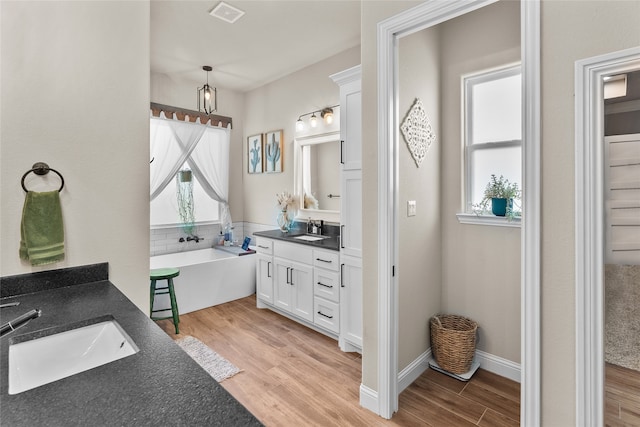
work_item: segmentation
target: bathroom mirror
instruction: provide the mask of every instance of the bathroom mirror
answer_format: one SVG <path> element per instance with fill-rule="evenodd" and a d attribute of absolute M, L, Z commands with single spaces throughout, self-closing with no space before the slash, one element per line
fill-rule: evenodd
<path fill-rule="evenodd" d="M 331 132 L 323 134 L 297 138 L 294 142 L 294 169 L 295 181 L 294 190 L 299 202 L 297 219 L 305 220 L 309 218 L 336 223 L 340 223 L 340 132 Z"/>

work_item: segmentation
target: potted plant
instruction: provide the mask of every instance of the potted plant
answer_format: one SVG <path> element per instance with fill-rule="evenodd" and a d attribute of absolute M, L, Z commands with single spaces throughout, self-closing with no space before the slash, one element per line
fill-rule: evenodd
<path fill-rule="evenodd" d="M 513 207 L 514 199 L 520 199 L 520 191 L 517 183 L 510 183 L 502 174 L 499 178 L 492 174 L 484 192 L 484 196 L 479 205 L 481 212 L 487 211 L 487 206 L 491 201 L 491 212 L 497 216 L 505 216 L 510 219 L 513 219 L 514 215 Z"/>

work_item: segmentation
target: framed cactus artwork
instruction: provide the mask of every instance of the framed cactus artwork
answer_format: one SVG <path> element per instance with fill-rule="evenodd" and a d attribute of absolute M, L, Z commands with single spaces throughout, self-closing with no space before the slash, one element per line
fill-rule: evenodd
<path fill-rule="evenodd" d="M 248 173 L 253 174 L 263 173 L 263 142 L 262 133 L 257 135 L 247 137 L 248 149 Z"/>
<path fill-rule="evenodd" d="M 265 163 L 264 171 L 267 173 L 278 173 L 282 172 L 283 146 L 283 131 L 281 130 L 266 132 L 266 138 L 264 144 L 264 165 Z"/>

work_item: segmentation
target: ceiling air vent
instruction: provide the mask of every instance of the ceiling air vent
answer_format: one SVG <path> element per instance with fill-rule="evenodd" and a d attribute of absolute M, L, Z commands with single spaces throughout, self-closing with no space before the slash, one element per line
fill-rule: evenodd
<path fill-rule="evenodd" d="M 218 4 L 212 11 L 211 9 L 210 15 L 217 18 L 229 23 L 234 23 L 243 16 L 245 12 L 232 6 L 228 4 L 223 1 Z"/>

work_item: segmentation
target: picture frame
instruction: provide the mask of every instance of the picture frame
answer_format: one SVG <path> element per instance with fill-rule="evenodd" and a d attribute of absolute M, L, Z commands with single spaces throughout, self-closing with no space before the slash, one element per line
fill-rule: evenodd
<path fill-rule="evenodd" d="M 276 130 L 265 133 L 264 145 L 264 173 L 281 173 L 283 170 L 283 130 Z"/>
<path fill-rule="evenodd" d="M 247 156 L 248 174 L 259 174 L 263 172 L 264 157 L 263 154 L 263 134 L 258 134 L 247 137 Z"/>

